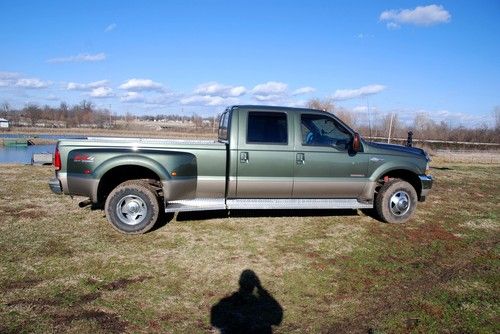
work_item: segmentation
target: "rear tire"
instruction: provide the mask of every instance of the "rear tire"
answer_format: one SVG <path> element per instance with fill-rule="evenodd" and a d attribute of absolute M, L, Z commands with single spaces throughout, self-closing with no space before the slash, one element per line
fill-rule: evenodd
<path fill-rule="evenodd" d="M 407 182 L 400 179 L 393 179 L 383 185 L 376 197 L 375 204 L 375 208 L 382 221 L 389 223 L 404 223 L 410 219 L 415 211 L 417 204 L 417 195 L 415 190 L 412 185 Z"/>
<path fill-rule="evenodd" d="M 132 180 L 121 183 L 108 196 L 105 203 L 105 211 L 108 222 L 118 231 L 125 234 L 140 234 L 145 233 L 151 229 L 158 221 L 160 217 L 163 217 L 163 202 L 159 197 L 155 188 L 146 180 Z"/>

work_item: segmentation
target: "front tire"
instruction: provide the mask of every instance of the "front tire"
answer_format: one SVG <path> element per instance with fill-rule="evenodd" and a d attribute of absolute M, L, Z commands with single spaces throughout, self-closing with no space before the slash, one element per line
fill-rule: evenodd
<path fill-rule="evenodd" d="M 415 211 L 417 203 L 417 195 L 413 186 L 407 182 L 400 179 L 393 179 L 384 184 L 377 195 L 375 203 L 375 207 L 379 216 L 384 222 L 391 223 L 404 223 L 411 218 Z"/>
<path fill-rule="evenodd" d="M 108 196 L 105 203 L 105 211 L 108 222 L 118 231 L 125 234 L 140 234 L 145 233 L 151 229 L 157 222 L 161 216 L 162 203 L 154 187 L 144 180 L 132 180 L 121 183 Z"/>

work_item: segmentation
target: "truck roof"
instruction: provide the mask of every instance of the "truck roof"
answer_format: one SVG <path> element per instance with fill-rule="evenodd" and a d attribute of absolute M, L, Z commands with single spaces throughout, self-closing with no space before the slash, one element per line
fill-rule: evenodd
<path fill-rule="evenodd" d="M 282 111 L 303 112 L 326 112 L 325 110 L 321 110 L 308 108 L 302 108 L 290 107 L 278 106 L 256 105 L 234 105 L 230 107 L 226 110 L 245 109 L 249 109 L 257 111 Z"/>

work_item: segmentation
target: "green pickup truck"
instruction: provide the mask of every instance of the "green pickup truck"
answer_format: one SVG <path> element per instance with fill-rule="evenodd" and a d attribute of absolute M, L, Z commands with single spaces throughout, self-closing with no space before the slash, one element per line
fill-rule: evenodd
<path fill-rule="evenodd" d="M 429 174 L 429 157 L 422 149 L 402 146 L 368 142 L 332 114 L 319 110 L 262 106 L 233 106 L 225 110 L 221 117 L 217 141 L 117 138 L 91 138 L 59 141 L 54 154 L 55 178 L 48 183 L 54 193 L 89 197 L 80 205 L 92 204 L 105 210 L 108 221 L 120 232 L 129 234 L 146 233 L 166 212 L 244 209 L 374 209 L 382 221 L 393 223 L 403 223 L 413 215 L 418 201 L 424 201 L 434 182 Z"/>

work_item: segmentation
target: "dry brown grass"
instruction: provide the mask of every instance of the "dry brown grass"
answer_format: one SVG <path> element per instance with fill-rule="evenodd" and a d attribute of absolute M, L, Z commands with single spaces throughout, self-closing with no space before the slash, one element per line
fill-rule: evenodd
<path fill-rule="evenodd" d="M 196 131 L 191 131 L 187 128 L 186 131 L 157 130 L 131 129 L 125 129 L 121 130 L 111 129 L 76 128 L 75 128 L 12 128 L 9 133 L 31 135 L 33 136 L 42 134 L 61 135 L 93 136 L 129 137 L 165 138 L 181 138 L 204 139 L 217 139 L 217 133 L 215 133 L 210 129 L 200 129 Z"/>
<path fill-rule="evenodd" d="M 432 158 L 434 162 L 441 163 L 452 163 L 475 164 L 491 164 L 496 165 L 500 164 L 500 149 L 495 151 L 473 151 L 469 152 L 465 151 L 438 151 Z"/>
<path fill-rule="evenodd" d="M 498 313 L 499 271 L 498 237 L 500 206 L 500 166 L 486 166 L 434 163 L 436 184 L 427 202 L 419 204 L 416 217 L 406 225 L 386 225 L 356 211 L 233 212 L 229 218 L 222 212 L 177 215 L 170 223 L 148 234 L 139 236 L 122 236 L 109 227 L 102 211 L 77 208 L 80 198 L 52 195 L 46 183 L 53 172 L 47 167 L 4 165 L 0 167 L 0 278 L 0 332 L 93 332 L 97 333 L 122 332 L 215 333 L 210 321 L 211 308 L 238 289 L 238 279 L 243 270 L 251 268 L 258 276 L 263 286 L 283 307 L 283 321 L 273 329 L 278 333 L 294 333 L 365 332 L 369 330 L 387 332 L 438 332 L 446 329 L 455 332 L 494 331 Z"/>

